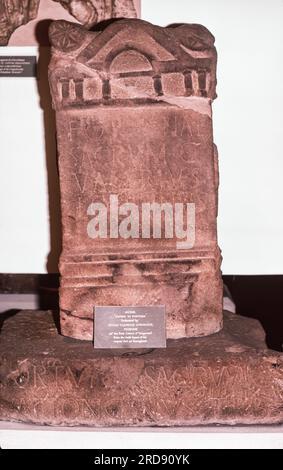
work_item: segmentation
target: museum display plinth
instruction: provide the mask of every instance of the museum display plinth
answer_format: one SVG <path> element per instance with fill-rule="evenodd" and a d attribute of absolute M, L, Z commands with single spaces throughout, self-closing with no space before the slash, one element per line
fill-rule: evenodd
<path fill-rule="evenodd" d="M 166 349 L 144 350 L 94 350 L 92 342 L 74 340 L 58 334 L 52 312 L 32 311 L 23 311 L 4 320 L 1 331 L 0 352 L 0 419 L 50 425 L 129 426 L 172 426 L 210 424 L 271 424 L 283 422 L 283 354 L 266 349 L 263 331 L 259 323 L 255 320 L 224 312 L 224 327 L 221 332 L 206 337 L 169 340 Z"/>

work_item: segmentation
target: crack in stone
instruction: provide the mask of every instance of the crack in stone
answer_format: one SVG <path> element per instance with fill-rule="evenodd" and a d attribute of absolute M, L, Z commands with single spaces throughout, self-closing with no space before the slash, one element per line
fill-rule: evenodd
<path fill-rule="evenodd" d="M 61 309 L 60 308 L 61 312 L 65 313 L 66 316 L 74 318 L 80 320 L 93 322 L 93 320 L 87 317 L 81 316 L 79 317 L 71 313 L 71 311 L 65 309 Z"/>

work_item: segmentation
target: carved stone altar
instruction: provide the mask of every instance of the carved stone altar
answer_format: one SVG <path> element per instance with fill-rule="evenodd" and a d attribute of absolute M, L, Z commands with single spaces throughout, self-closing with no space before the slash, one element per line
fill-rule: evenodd
<path fill-rule="evenodd" d="M 217 153 L 212 134 L 211 103 L 215 96 L 216 74 L 216 54 L 213 35 L 200 25 L 182 25 L 164 29 L 138 20 L 117 20 L 95 33 L 65 21 L 53 22 L 50 34 L 53 49 L 49 75 L 57 123 L 63 231 L 63 249 L 61 260 L 60 319 L 62 336 L 57 331 L 57 317 L 50 312 L 23 312 L 0 317 L 0 419 L 53 425 L 128 426 L 178 426 L 206 424 L 273 424 L 283 422 L 283 355 L 266 348 L 264 333 L 257 321 L 224 312 L 224 326 L 222 330 L 222 287 L 216 227 L 218 175 Z M 92 342 L 75 339 L 93 340 L 93 326 L 94 306 L 166 306 L 168 347 L 157 349 L 94 349 Z M 176 225 L 166 225 L 166 211 L 163 206 L 165 230 L 150 233 L 137 215 L 124 225 L 123 235 L 113 222 L 114 214 L 97 228 L 97 202 L 107 212 L 116 211 L 118 202 L 124 206 L 124 218 L 133 207 L 151 203 L 174 204 L 195 205 L 194 218 L 187 219 L 187 237 L 182 241 Z"/>
<path fill-rule="evenodd" d="M 218 173 L 216 148 L 213 144 L 211 110 L 211 102 L 215 96 L 216 72 L 216 55 L 213 36 L 201 25 L 183 25 L 165 29 L 139 20 L 120 20 L 112 23 L 101 32 L 90 32 L 79 26 L 64 21 L 51 23 L 50 36 L 53 49 L 49 72 L 54 107 L 56 111 L 63 224 L 63 250 L 60 263 L 61 281 L 60 298 L 61 330 L 64 335 L 89 340 L 93 339 L 93 310 L 95 305 L 166 305 L 168 338 L 200 336 L 218 332 L 222 324 L 222 285 L 216 231 Z M 91 238 L 88 229 L 93 213 L 91 203 L 102 202 L 111 213 L 110 195 L 115 195 L 121 204 L 180 203 L 195 203 L 195 236 L 192 246 L 179 249 L 176 233 L 169 238 L 148 236 L 144 237 L 140 219 L 137 236 L 123 239 L 116 233 L 111 237 Z"/>

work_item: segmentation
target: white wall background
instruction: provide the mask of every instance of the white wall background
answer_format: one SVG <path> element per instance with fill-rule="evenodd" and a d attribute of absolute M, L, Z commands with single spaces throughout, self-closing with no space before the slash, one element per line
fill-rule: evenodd
<path fill-rule="evenodd" d="M 223 252 L 223 274 L 283 274 L 283 182 L 283 141 L 282 137 L 283 111 L 283 0 L 142 0 L 142 18 L 160 25 L 181 22 L 203 23 L 215 35 L 219 58 L 218 63 L 218 98 L 214 104 L 214 130 L 220 158 L 219 242 Z M 40 107 L 36 81 L 32 79 L 8 79 L 0 78 L 0 272 L 45 272 L 50 246 L 49 211 L 43 111 Z M 0 54 L 33 54 L 37 48 L 12 47 L 0 49 Z M 49 259 L 49 271 L 56 271 L 56 246 L 54 256 Z M 55 171 L 55 159 L 47 164 L 53 175 Z"/>
<path fill-rule="evenodd" d="M 219 231 L 219 243 L 223 252 L 223 274 L 283 274 L 283 138 L 283 0 L 142 0 L 142 18 L 163 26 L 176 22 L 202 23 L 215 35 L 218 54 L 218 98 L 214 103 L 214 132 L 220 158 L 220 197 L 218 227 Z"/>
<path fill-rule="evenodd" d="M 36 80 L 31 78 L 0 78 L 0 248 L 0 272 L 28 272 L 45 272 L 46 258 L 49 251 L 49 225 L 47 183 L 43 119 L 43 112 L 39 105 L 39 100 Z M 6 47 L 0 49 L 0 54 L 15 55 L 34 55 L 38 53 L 36 47 Z"/>

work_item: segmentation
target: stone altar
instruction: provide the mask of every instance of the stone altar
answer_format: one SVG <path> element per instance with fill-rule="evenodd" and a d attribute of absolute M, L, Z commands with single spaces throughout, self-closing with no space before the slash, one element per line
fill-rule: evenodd
<path fill-rule="evenodd" d="M 101 32 L 90 32 L 79 26 L 63 21 L 53 23 L 50 30 L 52 53 L 49 74 L 53 103 L 56 113 L 63 226 L 63 250 L 60 262 L 61 283 L 60 298 L 61 332 L 65 335 L 80 339 L 93 340 L 93 309 L 95 305 L 166 305 L 168 338 L 202 336 L 219 331 L 222 325 L 222 286 L 216 229 L 218 174 L 217 150 L 213 143 L 211 109 L 211 103 L 215 96 L 216 74 L 216 54 L 213 35 L 201 25 L 183 25 L 162 29 L 143 20 L 116 20 Z M 118 204 L 125 205 L 164 204 L 164 219 L 168 205 L 195 204 L 195 231 L 191 246 L 179 241 L 174 231 L 166 238 L 163 232 L 156 238 L 152 232 L 144 235 L 141 216 L 137 222 L 138 227 L 134 236 L 121 237 L 117 227 L 111 227 L 111 210 L 118 211 Z M 95 216 L 94 203 L 104 204 L 110 219 L 110 231 L 95 238 L 91 233 L 91 216 Z"/>
<path fill-rule="evenodd" d="M 57 120 L 64 242 L 61 260 L 61 328 L 63 335 L 58 334 L 56 316 L 51 312 L 22 312 L 0 318 L 0 419 L 52 425 L 129 426 L 180 426 L 205 424 L 274 424 L 283 422 L 283 355 L 266 348 L 263 330 L 257 321 L 224 312 L 224 326 L 222 330 L 220 258 L 216 234 L 218 173 L 216 147 L 212 144 L 211 101 L 215 98 L 216 58 L 212 35 L 202 26 L 184 25 L 163 29 L 135 19 L 113 22 L 105 30 L 92 32 L 65 22 L 54 23 L 51 28 L 53 56 L 50 68 L 50 81 Z M 167 347 L 159 349 L 115 350 L 95 350 L 91 341 L 80 341 L 74 338 L 93 339 L 93 308 L 95 304 L 112 305 L 138 304 L 155 305 L 161 302 L 167 307 Z M 134 237 L 97 237 L 96 202 L 103 204 L 106 212 L 111 208 L 109 194 L 120 199 L 127 211 L 142 202 L 195 203 L 195 234 L 188 240 L 180 241 L 176 231 L 160 232 L 163 236 L 140 237 L 140 222 L 135 228 Z M 112 227 L 101 222 L 99 234 L 106 235 Z M 135 217 L 129 219 L 132 225 L 137 221 Z M 126 234 L 132 234 L 127 223 Z"/>

